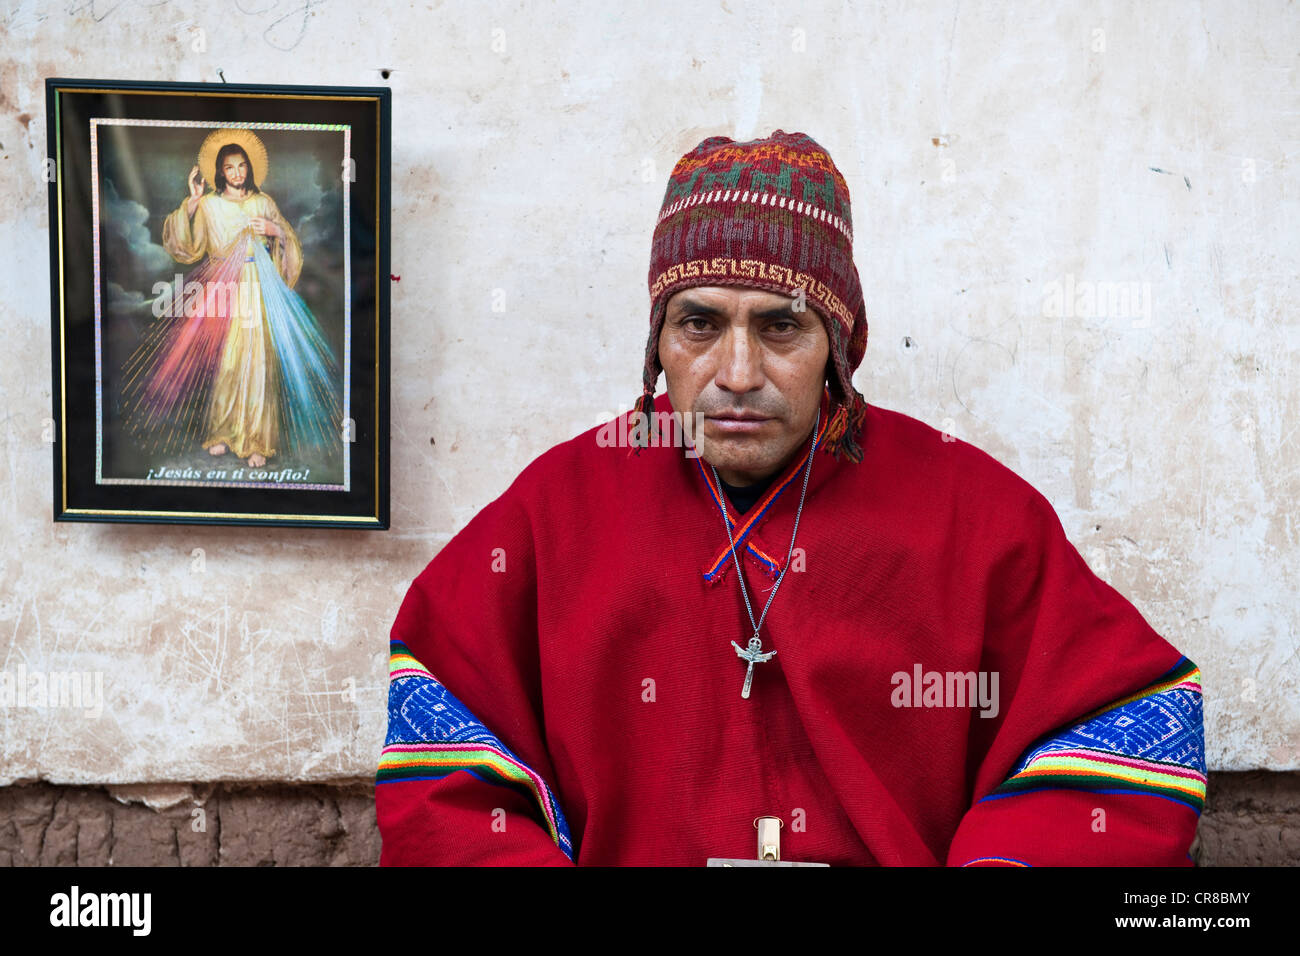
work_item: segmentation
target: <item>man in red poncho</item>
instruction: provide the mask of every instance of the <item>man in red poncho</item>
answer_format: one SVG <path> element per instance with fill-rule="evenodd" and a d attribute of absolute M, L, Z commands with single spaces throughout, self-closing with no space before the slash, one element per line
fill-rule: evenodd
<path fill-rule="evenodd" d="M 752 142 L 707 138 L 675 165 L 654 234 L 650 272 L 651 326 L 637 410 L 548 450 L 453 538 L 413 583 L 393 627 L 388 732 L 375 787 L 384 864 L 704 864 L 711 858 L 753 859 L 761 816 L 770 859 L 838 865 L 1185 865 L 1206 790 L 1199 671 L 1082 561 L 1045 497 L 982 451 L 898 412 L 867 404 L 851 383 L 867 344 L 867 320 L 853 251 L 848 188 L 828 154 L 806 135 L 779 132 Z M 660 370 L 668 393 L 653 396 Z"/>

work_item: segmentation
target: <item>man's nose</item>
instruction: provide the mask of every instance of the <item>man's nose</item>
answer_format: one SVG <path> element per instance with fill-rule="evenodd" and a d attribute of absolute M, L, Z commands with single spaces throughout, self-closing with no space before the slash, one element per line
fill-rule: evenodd
<path fill-rule="evenodd" d="M 765 381 L 763 372 L 761 347 L 751 337 L 747 329 L 731 328 L 722 338 L 720 346 L 723 350 L 715 382 L 723 390 L 739 394 L 761 388 Z"/>

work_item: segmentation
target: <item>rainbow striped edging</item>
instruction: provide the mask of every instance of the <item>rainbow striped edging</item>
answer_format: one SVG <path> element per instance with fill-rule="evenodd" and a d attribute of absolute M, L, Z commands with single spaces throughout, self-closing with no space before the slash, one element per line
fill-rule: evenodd
<path fill-rule="evenodd" d="M 1011 858 L 989 856 L 985 857 L 974 858 L 961 865 L 967 867 L 985 863 L 993 863 L 1013 867 L 1030 867 L 1030 864 Z"/>
<path fill-rule="evenodd" d="M 390 682 L 407 677 L 423 677 L 436 680 L 428 669 L 414 656 L 403 642 L 392 640 L 390 644 Z"/>
<path fill-rule="evenodd" d="M 1199 668 L 1184 656 L 1172 670 L 1144 690 L 1089 715 L 1075 725 L 1028 750 L 1005 781 L 984 799 L 997 799 L 1045 789 L 1073 789 L 1107 793 L 1142 793 L 1180 802 L 1201 813 L 1204 805 L 1206 782 L 1202 720 L 1202 697 Z"/>
<path fill-rule="evenodd" d="M 569 828 L 556 796 L 540 776 L 511 751 L 430 673 L 401 641 L 390 642 L 389 728 L 386 743 L 381 753 L 376 778 L 377 785 L 406 781 L 437 780 L 462 770 L 487 783 L 510 787 L 536 804 L 552 840 L 572 860 L 574 856 Z"/>

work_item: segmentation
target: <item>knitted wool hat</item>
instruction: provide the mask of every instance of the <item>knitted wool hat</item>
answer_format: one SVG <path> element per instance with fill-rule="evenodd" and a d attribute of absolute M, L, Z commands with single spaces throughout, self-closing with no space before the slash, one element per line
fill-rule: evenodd
<path fill-rule="evenodd" d="M 806 134 L 776 131 L 766 138 L 739 143 L 721 136 L 707 138 L 679 160 L 671 174 L 653 237 L 649 277 L 651 304 L 650 332 L 643 370 L 643 393 L 635 406 L 653 421 L 655 384 L 661 371 L 657 348 L 667 301 L 676 291 L 693 286 L 751 286 L 793 296 L 801 289 L 822 320 L 830 342 L 828 381 L 832 399 L 839 405 L 823 441 L 826 450 L 855 463 L 861 460 L 860 432 L 866 416 L 866 401 L 852 384 L 852 375 L 864 356 L 868 328 L 860 280 L 852 256 L 852 228 L 848 186 L 827 152 Z"/>

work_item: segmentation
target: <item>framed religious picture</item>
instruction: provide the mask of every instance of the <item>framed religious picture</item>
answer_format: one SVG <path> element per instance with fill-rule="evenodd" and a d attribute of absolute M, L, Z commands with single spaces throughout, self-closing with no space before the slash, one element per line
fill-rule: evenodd
<path fill-rule="evenodd" d="M 54 520 L 287 525 L 386 529 L 389 521 L 389 240 L 390 90 L 383 88 L 223 85 L 50 79 L 46 80 L 51 261 L 53 416 L 45 429 L 54 446 Z"/>

